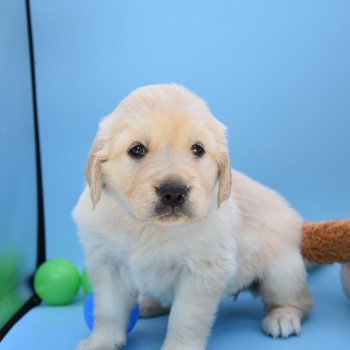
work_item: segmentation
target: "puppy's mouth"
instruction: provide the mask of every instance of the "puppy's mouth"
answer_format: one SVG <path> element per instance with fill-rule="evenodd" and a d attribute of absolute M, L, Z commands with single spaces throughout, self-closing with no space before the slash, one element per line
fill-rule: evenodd
<path fill-rule="evenodd" d="M 193 213 L 189 205 L 175 206 L 175 207 L 167 205 L 156 205 L 152 217 L 161 221 L 175 221 L 181 218 L 193 219 Z"/>

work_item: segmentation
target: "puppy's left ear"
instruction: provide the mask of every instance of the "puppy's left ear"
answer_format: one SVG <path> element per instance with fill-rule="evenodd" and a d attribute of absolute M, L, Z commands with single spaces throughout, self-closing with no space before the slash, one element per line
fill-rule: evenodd
<path fill-rule="evenodd" d="M 231 170 L 228 152 L 226 148 L 225 151 L 222 153 L 218 164 L 219 168 L 219 185 L 217 198 L 218 208 L 219 208 L 223 201 L 224 201 L 229 198 L 231 191 L 231 185 L 232 179 Z"/>

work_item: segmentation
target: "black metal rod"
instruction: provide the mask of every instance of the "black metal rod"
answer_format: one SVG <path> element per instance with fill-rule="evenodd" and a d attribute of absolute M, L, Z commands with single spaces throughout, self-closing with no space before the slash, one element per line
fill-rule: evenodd
<path fill-rule="evenodd" d="M 37 267 L 46 260 L 45 232 L 44 209 L 43 187 L 41 161 L 40 143 L 39 126 L 38 117 L 37 98 L 36 85 L 35 66 L 34 49 L 31 18 L 30 5 L 30 0 L 25 0 L 26 6 L 27 26 L 29 49 L 29 55 L 31 72 L 32 92 L 32 100 L 34 121 L 35 143 L 36 163 L 37 185 L 37 211 L 38 233 L 37 262 Z"/>
<path fill-rule="evenodd" d="M 39 128 L 38 118 L 37 99 L 36 89 L 35 68 L 34 50 L 32 30 L 30 6 L 30 0 L 25 0 L 27 26 L 29 53 L 30 68 L 32 92 L 33 118 L 34 123 L 35 145 L 36 164 L 37 206 L 37 256 L 36 267 L 37 267 L 46 260 L 45 232 L 44 209 L 43 186 L 42 180 L 41 159 L 40 147 Z M 33 289 L 33 294 L 16 313 L 0 330 L 0 342 L 19 319 L 24 316 L 27 312 L 40 303 L 40 299 Z M 35 271 L 33 271 L 34 276 Z"/>
<path fill-rule="evenodd" d="M 29 310 L 30 310 L 34 307 L 40 304 L 40 299 L 35 295 L 33 295 L 16 313 L 0 330 L 0 342 L 20 318 L 21 319 Z"/>

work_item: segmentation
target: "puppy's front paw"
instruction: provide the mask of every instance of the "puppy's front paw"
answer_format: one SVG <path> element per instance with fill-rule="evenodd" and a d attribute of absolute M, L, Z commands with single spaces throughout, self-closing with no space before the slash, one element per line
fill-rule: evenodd
<path fill-rule="evenodd" d="M 262 325 L 263 329 L 266 334 L 270 335 L 275 338 L 280 337 L 287 338 L 291 335 L 299 335 L 301 328 L 301 319 L 300 310 L 293 307 L 281 307 L 272 309 L 264 319 Z"/>
<path fill-rule="evenodd" d="M 124 344 L 119 344 L 112 341 L 108 341 L 105 339 L 97 337 L 91 336 L 90 336 L 79 343 L 76 349 L 77 350 L 120 350 L 124 349 Z"/>

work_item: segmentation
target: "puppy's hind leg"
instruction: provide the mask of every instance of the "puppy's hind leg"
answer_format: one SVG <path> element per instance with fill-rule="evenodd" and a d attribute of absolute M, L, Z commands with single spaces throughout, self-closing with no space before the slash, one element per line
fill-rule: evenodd
<path fill-rule="evenodd" d="M 267 314 L 263 321 L 262 326 L 265 333 L 274 337 L 282 337 L 286 338 L 294 334 L 298 335 L 301 330 L 301 323 L 310 310 L 312 305 L 312 300 L 306 282 L 306 275 L 304 263 L 299 251 L 295 250 L 294 252 L 291 250 L 273 261 L 264 272 L 259 289 L 266 307 Z"/>
<path fill-rule="evenodd" d="M 150 298 L 146 297 L 141 294 L 139 294 L 138 299 L 138 303 L 140 311 L 139 316 L 139 317 L 144 318 L 149 318 L 167 314 L 170 312 L 170 308 L 165 308 L 161 306 L 158 302 Z"/>

